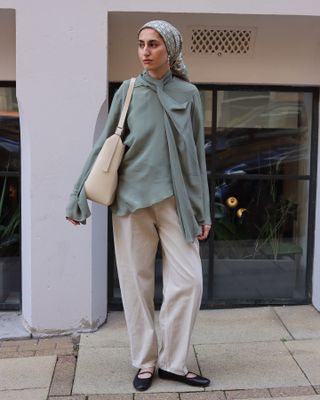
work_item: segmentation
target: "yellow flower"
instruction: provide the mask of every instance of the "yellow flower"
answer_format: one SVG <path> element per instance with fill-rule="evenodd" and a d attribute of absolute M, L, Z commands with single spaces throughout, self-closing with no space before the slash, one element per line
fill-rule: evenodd
<path fill-rule="evenodd" d="M 227 206 L 231 208 L 233 208 L 237 207 L 238 203 L 238 200 L 234 197 L 229 197 L 226 201 Z"/>
<path fill-rule="evenodd" d="M 243 213 L 247 212 L 247 209 L 243 208 L 239 208 L 237 211 L 237 217 L 240 218 L 242 217 Z"/>

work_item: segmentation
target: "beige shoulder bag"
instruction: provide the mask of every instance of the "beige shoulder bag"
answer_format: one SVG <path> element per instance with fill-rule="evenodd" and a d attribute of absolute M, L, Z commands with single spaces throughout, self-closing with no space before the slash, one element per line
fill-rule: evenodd
<path fill-rule="evenodd" d="M 122 160 L 125 148 L 125 146 L 122 141 L 122 136 L 124 124 L 131 99 L 135 80 L 135 78 L 131 78 L 130 83 L 122 111 L 115 133 L 108 138 L 107 139 L 101 149 L 84 184 L 86 196 L 88 199 L 101 204 L 110 205 L 113 203 L 118 183 L 118 169 Z"/>

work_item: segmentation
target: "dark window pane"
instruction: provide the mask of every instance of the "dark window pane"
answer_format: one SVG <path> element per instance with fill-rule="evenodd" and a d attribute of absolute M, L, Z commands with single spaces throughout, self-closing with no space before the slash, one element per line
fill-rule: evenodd
<path fill-rule="evenodd" d="M 0 87 L 0 309 L 20 309 L 21 277 L 20 232 L 20 134 L 19 119 L 15 94 L 15 88 L 11 87 Z"/>
<path fill-rule="evenodd" d="M 214 232 L 215 237 L 214 252 L 214 262 L 215 278 L 213 283 L 215 296 L 225 298 L 232 297 L 248 299 L 253 298 L 303 298 L 306 267 L 308 220 L 308 204 L 309 182 L 302 180 L 284 180 L 268 179 L 254 180 L 218 179 L 216 186 Z"/>

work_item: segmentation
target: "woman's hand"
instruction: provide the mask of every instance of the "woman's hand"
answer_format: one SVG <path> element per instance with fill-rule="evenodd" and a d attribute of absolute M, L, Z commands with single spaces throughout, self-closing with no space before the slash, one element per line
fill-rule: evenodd
<path fill-rule="evenodd" d="M 66 217 L 67 220 L 74 225 L 80 225 L 80 222 L 68 217 Z"/>
<path fill-rule="evenodd" d="M 201 230 L 202 230 L 201 234 L 197 236 L 197 239 L 201 241 L 202 240 L 208 239 L 206 238 L 208 237 L 211 227 L 211 225 L 201 224 L 200 227 L 201 225 Z"/>

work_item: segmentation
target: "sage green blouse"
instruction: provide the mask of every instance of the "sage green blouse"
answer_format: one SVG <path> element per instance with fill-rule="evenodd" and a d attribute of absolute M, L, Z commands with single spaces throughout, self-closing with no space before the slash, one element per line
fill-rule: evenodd
<path fill-rule="evenodd" d="M 137 77 L 131 103 L 128 111 L 125 138 L 127 149 L 119 170 L 119 183 L 116 197 L 111 210 L 118 215 L 124 215 L 156 203 L 175 194 L 180 223 L 187 241 L 192 242 L 201 231 L 199 224 L 211 224 L 204 144 L 203 115 L 199 93 L 195 85 L 174 77 L 169 70 L 161 80 L 154 79 L 146 71 Z M 83 223 L 91 215 L 84 189 L 84 183 L 97 156 L 106 138 L 113 134 L 117 125 L 129 84 L 129 80 L 123 82 L 114 97 L 108 116 L 107 122 L 100 136 L 91 151 L 71 194 L 65 215 Z"/>
<path fill-rule="evenodd" d="M 163 108 L 156 93 L 148 87 L 142 85 L 138 86 L 136 85 L 130 107 L 130 111 L 127 118 L 128 132 L 129 132 L 124 141 L 127 148 L 119 170 L 119 178 L 116 198 L 112 206 L 113 213 L 120 216 L 126 215 L 133 212 L 138 209 L 148 207 L 165 199 L 173 195 L 173 190 L 170 167 L 169 152 L 164 123 L 163 112 Z M 152 78 L 148 76 L 155 85 L 161 85 L 163 80 L 157 80 Z M 142 127 L 142 122 L 138 116 L 143 119 L 143 130 Z"/>

